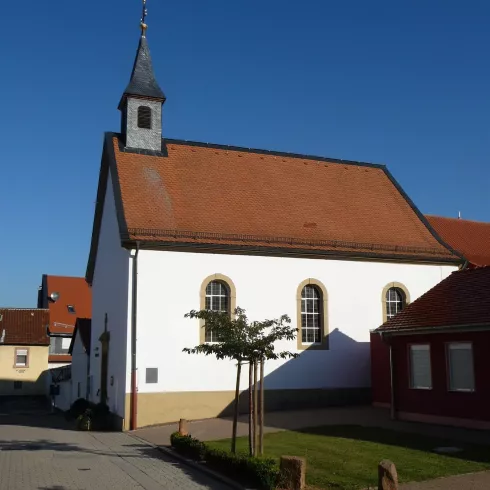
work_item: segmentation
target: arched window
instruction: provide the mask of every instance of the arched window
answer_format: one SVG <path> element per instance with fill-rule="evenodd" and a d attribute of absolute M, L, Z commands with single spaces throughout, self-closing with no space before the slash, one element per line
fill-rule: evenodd
<path fill-rule="evenodd" d="M 230 297 L 228 285 L 221 281 L 212 281 L 206 286 L 205 309 L 208 310 L 223 312 L 229 313 Z M 217 335 L 209 328 L 205 327 L 205 342 L 214 342 L 218 341 Z"/>
<path fill-rule="evenodd" d="M 138 128 L 147 129 L 151 129 L 152 125 L 152 111 L 150 107 L 146 106 L 139 106 L 138 109 Z"/>
<path fill-rule="evenodd" d="M 409 294 L 407 288 L 403 285 L 399 283 L 390 283 L 384 288 L 382 297 L 383 307 L 383 322 L 385 322 L 398 314 L 409 302 Z"/>
<path fill-rule="evenodd" d="M 231 279 L 221 274 L 215 274 L 205 279 L 201 287 L 201 301 L 200 308 L 208 310 L 225 312 L 232 315 L 236 307 L 236 289 Z M 200 323 L 201 330 L 200 339 L 200 343 L 211 342 L 219 341 L 213 331 L 205 326 L 203 320 Z"/>
<path fill-rule="evenodd" d="M 322 317 L 321 294 L 316 286 L 312 285 L 308 285 L 303 288 L 301 304 L 301 323 L 302 343 L 321 343 L 321 327 Z"/>
<path fill-rule="evenodd" d="M 327 294 L 326 290 L 322 283 L 314 279 L 308 279 L 300 284 L 298 288 L 297 298 L 298 306 L 298 339 L 297 346 L 299 350 L 312 349 L 328 349 Z"/>

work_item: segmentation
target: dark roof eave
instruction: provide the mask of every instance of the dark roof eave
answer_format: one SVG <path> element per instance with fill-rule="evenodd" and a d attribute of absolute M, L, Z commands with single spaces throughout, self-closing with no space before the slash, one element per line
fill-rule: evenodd
<path fill-rule="evenodd" d="M 251 244 L 247 245 L 236 245 L 220 243 L 197 243 L 173 241 L 171 242 L 157 241 L 149 239 L 132 239 L 122 236 L 121 238 L 123 247 L 129 249 L 136 249 L 136 242 L 145 248 L 152 249 L 183 251 L 189 250 L 213 253 L 241 253 L 255 255 L 307 256 L 314 258 L 335 258 L 355 260 L 367 260 L 365 259 L 388 261 L 403 261 L 421 263 L 451 265 L 461 264 L 462 260 L 456 256 L 438 257 L 423 255 L 419 255 L 349 251 L 306 249 L 298 247 L 296 248 L 290 248 L 259 246 Z"/>

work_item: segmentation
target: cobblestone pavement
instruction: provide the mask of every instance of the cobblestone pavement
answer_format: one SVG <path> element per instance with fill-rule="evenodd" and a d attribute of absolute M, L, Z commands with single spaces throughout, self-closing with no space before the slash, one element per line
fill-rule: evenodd
<path fill-rule="evenodd" d="M 227 486 L 183 465 L 167 458 L 157 450 L 123 433 L 90 433 L 66 430 L 53 414 L 35 417 L 16 417 L 15 421 L 8 417 L 0 417 L 0 490 L 86 490 L 90 489 L 105 490 L 159 490 L 164 489 L 201 490 L 205 489 L 228 490 Z"/>

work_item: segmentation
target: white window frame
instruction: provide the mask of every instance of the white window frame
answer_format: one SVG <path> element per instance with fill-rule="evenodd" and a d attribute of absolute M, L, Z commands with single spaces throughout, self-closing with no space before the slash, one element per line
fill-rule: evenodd
<path fill-rule="evenodd" d="M 29 349 L 27 348 L 16 348 L 15 351 L 15 367 L 18 368 L 27 368 L 29 365 Z M 19 363 L 17 359 L 19 355 L 21 356 L 25 356 L 26 360 L 25 363 Z M 21 354 L 21 353 L 25 353 L 26 354 Z"/>
<path fill-rule="evenodd" d="M 315 285 L 308 284 L 303 287 L 301 294 L 301 341 L 302 345 L 320 345 L 321 343 L 323 327 L 322 329 L 323 314 L 322 309 L 323 303 L 322 292 L 320 288 Z M 317 332 L 320 339 L 321 340 L 312 342 L 303 341 L 303 333 L 305 333 L 305 337 L 307 338 L 308 331 L 315 331 L 314 337 Z M 318 327 L 309 327 L 306 325 L 308 316 L 317 317 L 317 321 Z M 303 294 L 308 287 L 316 291 L 317 297 L 313 298 L 307 297 L 303 297 Z M 307 305 L 309 301 L 317 302 L 317 312 L 307 312 Z M 303 319 L 306 319 L 304 327 L 303 325 Z"/>
<path fill-rule="evenodd" d="M 446 342 L 446 359 L 447 373 L 448 391 L 453 392 L 472 393 L 476 391 L 475 378 L 475 367 L 474 360 L 473 343 L 468 341 L 461 341 L 457 342 Z M 471 351 L 471 356 L 473 383 L 473 388 L 452 388 L 451 371 L 451 354 L 450 354 L 452 345 L 454 347 Z"/>
<path fill-rule="evenodd" d="M 401 288 L 397 287 L 391 287 L 387 290 L 385 299 L 386 317 L 388 321 L 393 318 L 404 309 L 406 303 L 405 294 Z M 390 296 L 392 291 L 396 293 L 397 299 L 393 300 Z M 395 305 L 394 307 L 395 313 L 391 313 L 392 310 L 391 305 Z"/>
<path fill-rule="evenodd" d="M 209 311 L 216 311 L 224 313 L 230 313 L 231 299 L 230 287 L 225 281 L 217 279 L 213 279 L 212 281 L 209 281 L 205 289 L 205 303 L 209 299 L 211 306 L 213 303 L 213 298 L 220 298 L 220 306 L 223 302 L 227 302 L 227 309 L 221 309 L 217 310 L 209 309 Z M 213 283 L 219 283 L 223 288 L 226 294 L 219 294 L 207 293 L 208 287 Z M 205 328 L 205 343 L 212 344 L 219 343 L 219 341 L 213 333 L 212 330 L 208 331 Z M 208 332 L 209 332 L 211 341 L 206 339 Z"/>
<path fill-rule="evenodd" d="M 409 384 L 411 389 L 420 390 L 432 390 L 433 388 L 432 369 L 431 348 L 430 344 L 426 343 L 420 344 L 413 344 L 409 344 Z M 412 352 L 417 350 L 422 351 L 428 351 L 429 355 L 429 366 L 430 386 L 414 386 L 413 365 L 413 361 Z"/>

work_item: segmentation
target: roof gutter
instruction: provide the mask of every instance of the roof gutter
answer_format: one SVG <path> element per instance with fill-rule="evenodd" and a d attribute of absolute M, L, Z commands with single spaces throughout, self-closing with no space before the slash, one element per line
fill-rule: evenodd
<path fill-rule="evenodd" d="M 130 430 L 135 430 L 137 427 L 137 348 L 136 344 L 137 340 L 137 289 L 138 267 L 138 258 L 140 246 L 139 240 L 138 242 L 137 240 L 135 253 L 132 256 L 133 263 L 132 272 L 132 290 L 131 323 L 131 381 L 130 404 Z"/>
<path fill-rule="evenodd" d="M 488 323 L 450 326 L 428 327 L 405 328 L 377 329 L 371 333 L 377 333 L 383 336 L 398 336 L 414 334 L 426 334 L 465 331 L 463 332 L 474 331 L 483 331 L 490 330 L 490 322 Z"/>

